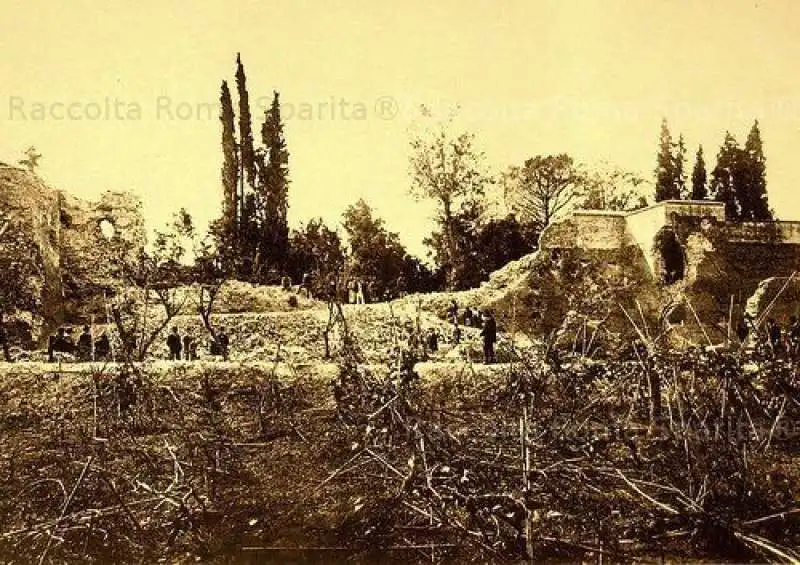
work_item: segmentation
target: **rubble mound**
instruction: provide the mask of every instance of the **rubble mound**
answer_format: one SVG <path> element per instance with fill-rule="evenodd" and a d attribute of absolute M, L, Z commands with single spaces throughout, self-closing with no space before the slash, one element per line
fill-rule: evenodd
<path fill-rule="evenodd" d="M 278 286 L 261 285 L 239 281 L 228 281 L 223 286 L 214 303 L 214 311 L 223 314 L 237 313 L 260 312 L 284 312 L 322 307 L 324 303 L 308 298 L 304 295 L 290 290 L 284 290 Z M 186 293 L 189 299 L 187 303 L 195 304 L 194 298 L 198 293 L 196 285 L 182 288 L 181 292 Z M 296 306 L 289 303 L 292 296 L 297 302 Z"/>

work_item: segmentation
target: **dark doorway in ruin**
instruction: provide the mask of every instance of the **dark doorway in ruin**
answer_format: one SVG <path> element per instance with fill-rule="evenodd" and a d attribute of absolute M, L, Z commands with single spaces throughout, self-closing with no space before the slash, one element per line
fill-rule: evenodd
<path fill-rule="evenodd" d="M 655 250 L 660 277 L 663 284 L 669 285 L 683 279 L 685 275 L 686 264 L 684 251 L 675 233 L 670 229 L 664 229 L 657 234 L 655 244 Z"/>
<path fill-rule="evenodd" d="M 60 212 L 60 223 L 63 228 L 68 228 L 72 227 L 72 218 L 66 211 L 62 210 Z"/>

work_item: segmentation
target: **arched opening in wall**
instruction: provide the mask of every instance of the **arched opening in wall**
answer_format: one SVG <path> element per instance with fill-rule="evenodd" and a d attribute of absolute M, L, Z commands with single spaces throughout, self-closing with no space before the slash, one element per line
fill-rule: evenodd
<path fill-rule="evenodd" d="M 68 213 L 61 209 L 60 214 L 60 222 L 62 227 L 65 228 L 70 228 L 72 225 L 72 218 Z"/>
<path fill-rule="evenodd" d="M 656 236 L 655 240 L 654 251 L 656 258 L 657 274 L 660 275 L 661 282 L 666 285 L 670 285 L 684 278 L 686 265 L 685 254 L 683 249 L 674 231 L 670 228 L 663 228 Z"/>
<path fill-rule="evenodd" d="M 113 222 L 108 219 L 102 219 L 99 223 L 100 232 L 104 239 L 111 240 L 116 234 L 116 229 Z"/>

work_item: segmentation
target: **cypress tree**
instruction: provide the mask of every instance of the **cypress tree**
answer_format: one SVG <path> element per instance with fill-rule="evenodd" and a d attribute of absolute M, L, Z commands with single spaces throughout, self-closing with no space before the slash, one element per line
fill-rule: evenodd
<path fill-rule="evenodd" d="M 711 175 L 711 187 L 715 200 L 725 204 L 726 218 L 736 221 L 741 219 L 741 209 L 738 195 L 741 191 L 736 188 L 741 185 L 740 155 L 741 151 L 734 137 L 730 132 L 726 132 L 725 138 L 717 156 L 717 163 Z"/>
<path fill-rule="evenodd" d="M 256 257 L 258 240 L 253 236 L 259 232 L 253 190 L 256 180 L 256 167 L 249 101 L 249 96 L 246 85 L 246 76 L 240 56 L 237 52 L 237 64 L 236 79 L 239 107 L 239 204 L 240 212 L 239 235 L 240 273 L 243 277 L 251 278 L 258 266 Z"/>
<path fill-rule="evenodd" d="M 254 186 L 256 177 L 255 158 L 251 116 L 249 104 L 249 95 L 246 86 L 246 78 L 244 68 L 239 54 L 237 54 L 237 64 L 236 81 L 239 100 L 239 122 L 241 170 L 244 177 L 240 182 L 246 179 L 247 183 L 250 187 Z M 242 185 L 242 193 L 245 191 Z"/>
<path fill-rule="evenodd" d="M 688 199 L 685 167 L 686 157 L 686 149 L 684 139 L 682 134 L 680 134 L 678 142 L 675 146 L 673 158 L 674 163 L 673 168 L 674 173 L 672 194 L 674 199 Z"/>
<path fill-rule="evenodd" d="M 221 222 L 223 243 L 232 246 L 234 242 L 233 239 L 237 233 L 240 210 L 237 194 L 238 173 L 239 169 L 235 127 L 234 122 L 235 118 L 231 96 L 227 81 L 222 81 L 220 101 L 221 106 L 220 119 L 222 126 L 222 133 L 223 163 L 221 172 L 223 189 L 223 213 Z"/>
<path fill-rule="evenodd" d="M 267 236 L 265 242 L 268 246 L 270 260 L 273 265 L 281 267 L 285 261 L 288 243 L 288 161 L 289 155 L 286 145 L 280 111 L 279 93 L 275 91 L 271 107 L 267 110 L 261 132 L 266 153 L 261 182 L 263 186 Z"/>
<path fill-rule="evenodd" d="M 692 174 L 692 183 L 691 200 L 705 200 L 708 195 L 706 184 L 707 180 L 707 176 L 703 153 L 702 145 L 700 145 L 696 154 L 696 159 Z"/>
<path fill-rule="evenodd" d="M 679 194 L 675 195 L 675 180 L 676 176 L 675 165 L 675 159 L 673 155 L 673 142 L 665 117 L 662 121 L 659 142 L 659 150 L 657 158 L 655 196 L 655 202 L 666 200 L 679 198 Z"/>
<path fill-rule="evenodd" d="M 746 160 L 746 181 L 747 185 L 745 190 L 748 200 L 750 218 L 757 221 L 768 221 L 773 219 L 771 210 L 769 208 L 765 175 L 766 169 L 765 157 L 763 151 L 763 146 L 758 121 L 756 119 L 749 133 L 744 150 L 744 156 Z"/>

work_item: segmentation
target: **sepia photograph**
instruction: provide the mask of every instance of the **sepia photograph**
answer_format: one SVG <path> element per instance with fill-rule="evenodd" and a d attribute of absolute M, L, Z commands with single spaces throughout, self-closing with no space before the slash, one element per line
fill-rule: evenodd
<path fill-rule="evenodd" d="M 301 0 L 297 2 L 186 0 L 0 0 L 0 386 L 0 564 L 433 565 L 800 563 L 800 205 L 800 3 L 789 0 Z"/>

